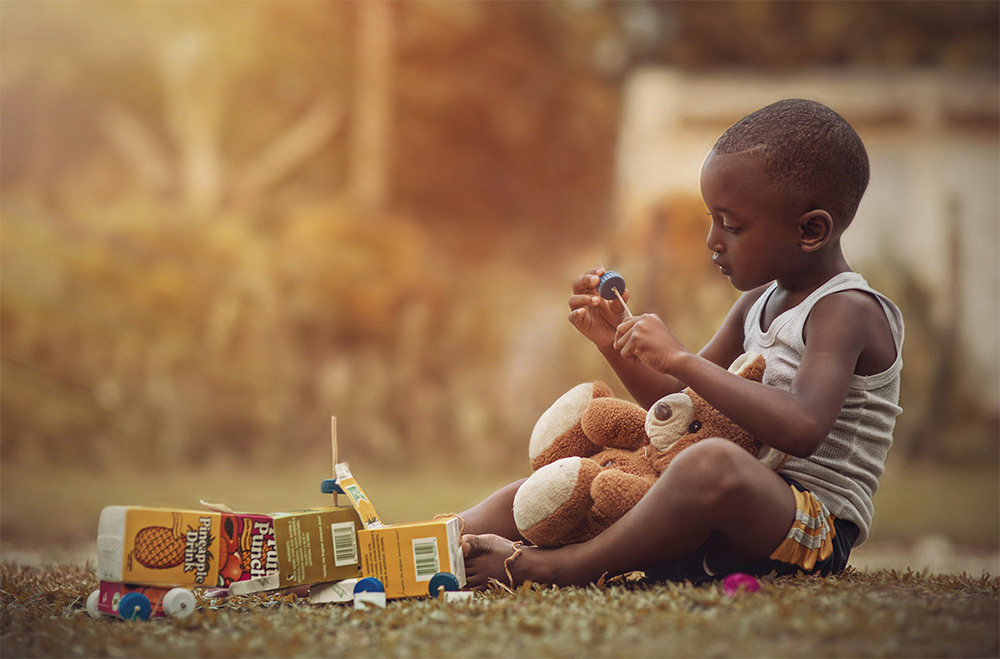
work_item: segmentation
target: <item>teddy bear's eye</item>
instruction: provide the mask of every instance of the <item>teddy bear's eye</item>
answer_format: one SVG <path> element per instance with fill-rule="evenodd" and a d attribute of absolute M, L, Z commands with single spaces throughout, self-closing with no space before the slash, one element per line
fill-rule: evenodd
<path fill-rule="evenodd" d="M 602 469 L 603 468 L 607 468 L 611 467 L 615 464 L 613 460 L 609 460 L 601 464 Z"/>
<path fill-rule="evenodd" d="M 701 422 L 697 421 L 693 421 L 688 428 L 688 433 L 695 433 L 700 430 L 702 426 Z"/>

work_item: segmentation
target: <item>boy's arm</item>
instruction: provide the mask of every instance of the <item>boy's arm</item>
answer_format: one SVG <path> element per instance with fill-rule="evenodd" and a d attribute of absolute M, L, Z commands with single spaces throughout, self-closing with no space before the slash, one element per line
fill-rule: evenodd
<path fill-rule="evenodd" d="M 681 377 L 665 374 L 648 366 L 644 363 L 625 359 L 613 343 L 607 346 L 598 346 L 601 352 L 635 400 L 643 407 L 648 409 L 663 396 L 680 391 L 690 384 Z M 756 290 L 744 293 L 734 305 L 720 327 L 710 341 L 699 351 L 698 355 L 709 362 L 726 368 L 743 352 L 743 342 L 744 336 L 743 325 L 746 314 L 756 299 L 766 290 L 766 286 Z"/>
<path fill-rule="evenodd" d="M 755 383 L 731 374 L 719 364 L 686 350 L 665 327 L 656 328 L 656 341 L 652 340 L 654 322 L 647 322 L 648 316 L 634 318 L 622 323 L 616 343 L 624 359 L 642 361 L 655 370 L 667 373 L 687 383 L 704 398 L 765 444 L 795 456 L 806 457 L 815 452 L 829 433 L 844 403 L 858 359 L 866 347 L 871 315 L 869 308 L 852 296 L 830 295 L 815 305 L 807 321 L 805 331 L 806 348 L 800 365 L 788 391 Z"/>

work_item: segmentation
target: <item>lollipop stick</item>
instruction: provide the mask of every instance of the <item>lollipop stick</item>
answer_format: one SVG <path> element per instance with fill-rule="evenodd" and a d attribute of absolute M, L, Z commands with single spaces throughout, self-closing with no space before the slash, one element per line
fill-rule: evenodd
<path fill-rule="evenodd" d="M 622 297 L 617 288 L 612 288 L 614 293 L 623 306 L 627 317 L 633 317 L 633 314 L 630 312 L 629 308 Z"/>

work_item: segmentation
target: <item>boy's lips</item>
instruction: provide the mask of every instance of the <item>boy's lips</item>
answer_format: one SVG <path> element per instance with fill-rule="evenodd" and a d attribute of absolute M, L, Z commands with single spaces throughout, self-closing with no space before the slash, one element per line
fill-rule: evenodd
<path fill-rule="evenodd" d="M 717 258 L 717 255 L 713 257 L 713 264 L 717 266 L 720 270 L 723 275 L 728 276 L 730 273 L 729 269 L 727 265 L 721 262 L 721 259 Z"/>

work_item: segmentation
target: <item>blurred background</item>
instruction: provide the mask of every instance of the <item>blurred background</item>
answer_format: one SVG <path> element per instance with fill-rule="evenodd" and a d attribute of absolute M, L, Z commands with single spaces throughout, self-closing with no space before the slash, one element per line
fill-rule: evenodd
<path fill-rule="evenodd" d="M 953 544 L 994 555 L 1000 543 L 1000 147 L 1000 9 L 996 2 L 605 2 L 598 0 L 510 2 L 7 2 L 0 4 L 0 538 L 4 548 L 71 548 L 92 542 L 100 507 L 112 504 L 196 506 L 200 497 L 263 510 L 322 505 L 316 481 L 330 475 L 330 415 L 338 418 L 339 450 L 389 522 L 460 509 L 527 470 L 526 446 L 534 421 L 566 388 L 600 378 L 627 396 L 599 355 L 566 321 L 570 281 L 598 263 L 619 270 L 630 284 L 633 310 L 659 313 L 687 344 L 697 350 L 715 330 L 737 294 L 711 264 L 697 179 L 701 161 L 724 129 L 749 112 L 782 97 L 809 97 L 832 106 L 856 127 L 870 151 L 873 182 L 844 244 L 850 264 L 900 305 L 907 323 L 901 415 L 872 533 L 873 542 Z"/>

